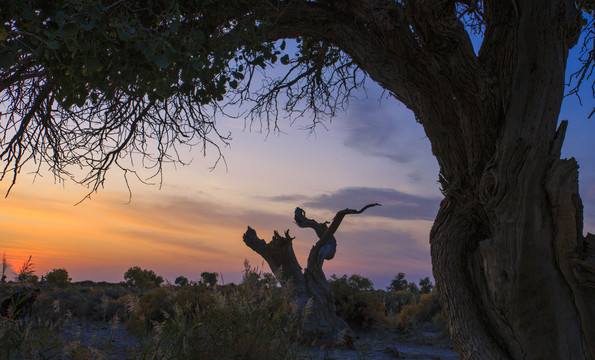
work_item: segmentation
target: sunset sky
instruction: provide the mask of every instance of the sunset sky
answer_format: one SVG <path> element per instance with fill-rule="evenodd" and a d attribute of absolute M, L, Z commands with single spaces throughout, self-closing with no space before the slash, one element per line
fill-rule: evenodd
<path fill-rule="evenodd" d="M 437 183 L 438 167 L 422 128 L 405 106 L 392 99 L 379 100 L 381 90 L 369 82 L 367 96 L 363 93 L 351 102 L 348 110 L 312 133 L 304 129 L 307 120 L 290 125 L 288 121 L 281 122 L 281 134 L 269 134 L 246 130 L 242 120 L 219 118 L 218 127 L 232 132 L 231 147 L 222 148 L 228 167 L 221 163 L 212 171 L 208 170 L 215 161 L 213 148 L 204 159 L 198 148 L 186 154 L 184 159 L 193 161 L 189 166 L 167 166 L 161 188 L 131 181 L 132 197 L 130 203 L 121 173 L 114 169 L 110 174 L 105 188 L 77 206 L 88 190 L 73 183 L 56 183 L 49 172 L 35 179 L 30 174 L 23 174 L 9 196 L 0 200 L 0 252 L 4 252 L 14 270 L 31 255 L 39 276 L 55 268 L 66 268 L 74 281 L 88 280 L 118 282 L 129 267 L 138 266 L 152 270 L 173 282 L 177 276 L 183 275 L 192 280 L 199 280 L 201 271 L 221 272 L 224 282 L 240 282 L 244 258 L 268 272 L 268 265 L 242 242 L 242 235 L 248 225 L 256 230 L 260 238 L 269 241 L 274 230 L 290 230 L 299 262 L 305 267 L 306 255 L 316 239 L 313 231 L 300 229 L 293 223 L 293 212 L 296 206 L 304 208 L 308 217 L 321 221 L 331 220 L 336 211 L 347 207 L 359 208 L 368 203 L 379 202 L 384 206 L 369 209 L 365 214 L 347 217 L 337 233 L 338 247 L 335 259 L 324 264 L 326 274 L 359 274 L 371 278 L 377 288 L 385 288 L 397 272 L 405 272 L 410 282 L 431 275 L 429 248 L 429 231 L 441 197 Z M 580 189 L 585 208 L 585 231 L 595 232 L 595 119 L 586 119 L 594 105 L 588 90 L 584 89 L 582 108 L 575 97 L 566 98 L 560 118 L 570 120 L 562 157 L 576 157 L 580 166 Z M 0 192 L 5 193 L 9 183 L 0 183 Z"/>

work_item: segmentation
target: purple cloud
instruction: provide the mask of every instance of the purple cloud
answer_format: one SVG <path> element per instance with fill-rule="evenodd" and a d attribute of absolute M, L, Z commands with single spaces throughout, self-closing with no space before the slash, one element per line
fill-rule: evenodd
<path fill-rule="evenodd" d="M 305 209 L 314 208 L 335 211 L 345 208 L 357 208 L 370 203 L 379 203 L 383 206 L 368 210 L 365 215 L 372 216 L 377 216 L 402 220 L 433 220 L 439 208 L 440 199 L 436 198 L 429 198 L 408 194 L 393 189 L 379 188 L 354 187 L 341 189 L 331 194 L 323 194 L 305 201 L 303 205 Z"/>

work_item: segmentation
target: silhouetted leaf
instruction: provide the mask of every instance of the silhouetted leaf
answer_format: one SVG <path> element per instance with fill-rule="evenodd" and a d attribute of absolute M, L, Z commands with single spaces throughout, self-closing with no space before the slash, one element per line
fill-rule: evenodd
<path fill-rule="evenodd" d="M 283 65 L 287 65 L 289 63 L 290 59 L 289 58 L 289 54 L 288 56 L 287 54 L 282 57 L 281 58 L 281 62 Z"/>

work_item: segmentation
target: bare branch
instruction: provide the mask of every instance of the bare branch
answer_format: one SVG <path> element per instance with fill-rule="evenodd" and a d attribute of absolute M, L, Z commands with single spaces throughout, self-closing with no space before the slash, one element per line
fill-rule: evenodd
<path fill-rule="evenodd" d="M 371 207 L 382 205 L 375 203 L 364 206 L 361 210 L 345 209 L 337 212 L 329 227 L 328 222 L 320 223 L 305 216 L 305 211 L 300 208 L 296 208 L 294 218 L 297 225 L 303 228 L 310 228 L 314 229 L 319 239 L 310 252 L 308 260 L 308 268 L 316 267 L 321 269 L 324 260 L 331 260 L 335 255 L 337 243 L 334 235 L 345 216 L 351 214 L 360 214 Z"/>
<path fill-rule="evenodd" d="M 574 85 L 570 89 L 567 95 L 576 95 L 582 105 L 582 100 L 579 94 L 580 87 L 584 86 L 584 82 L 590 81 L 591 96 L 595 98 L 595 78 L 593 78 L 595 67 L 595 17 L 590 17 L 587 22 L 583 27 L 582 36 L 581 53 L 580 51 L 579 61 L 581 65 L 579 69 L 570 75 L 570 84 Z M 588 117 L 591 118 L 595 112 L 595 106 Z"/>

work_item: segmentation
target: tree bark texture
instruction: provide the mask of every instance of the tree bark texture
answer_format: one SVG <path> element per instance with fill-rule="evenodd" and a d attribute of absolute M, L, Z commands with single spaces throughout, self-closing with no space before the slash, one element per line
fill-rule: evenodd
<path fill-rule="evenodd" d="M 315 231 L 319 239 L 310 251 L 306 268 L 302 274 L 302 269 L 298 262 L 292 247 L 293 239 L 286 230 L 284 237 L 275 231 L 272 240 L 268 243 L 258 237 L 255 231 L 249 227 L 243 237 L 245 244 L 264 258 L 283 286 L 291 286 L 296 296 L 298 306 L 303 312 L 304 320 L 301 338 L 302 342 L 311 345 L 342 345 L 353 346 L 354 335 L 348 324 L 336 315 L 335 301 L 333 293 L 322 269 L 324 261 L 334 259 L 337 243 L 334 235 L 345 216 L 349 214 L 360 214 L 370 207 L 380 204 L 370 204 L 359 210 L 345 209 L 338 212 L 331 223 L 326 222 L 320 223 L 305 216 L 305 211 L 300 208 L 296 208 L 294 218 L 297 225 L 303 228 L 310 228 Z"/>
<path fill-rule="evenodd" d="M 324 2 L 296 2 L 289 15 L 278 14 L 279 25 L 273 34 L 282 37 L 304 35 L 335 44 L 375 81 L 409 107 L 424 128 L 440 167 L 439 177 L 444 197 L 430 235 L 433 270 L 442 305 L 446 311 L 455 348 L 463 359 L 595 359 L 595 235 L 583 235 L 582 206 L 578 190 L 578 165 L 574 159 L 559 159 L 567 123 L 558 121 L 564 90 L 566 60 L 580 33 L 581 17 L 573 0 L 541 0 L 483 1 L 484 39 L 477 53 L 455 7 L 475 3 L 437 0 L 390 2 L 355 0 L 332 6 Z"/>

